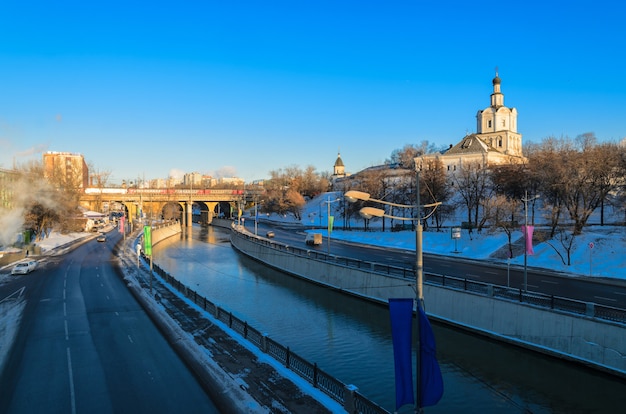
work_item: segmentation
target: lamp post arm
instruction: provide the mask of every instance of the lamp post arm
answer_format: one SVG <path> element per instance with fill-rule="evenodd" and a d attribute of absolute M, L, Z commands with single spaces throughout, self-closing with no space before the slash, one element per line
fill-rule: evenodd
<path fill-rule="evenodd" d="M 344 197 L 350 202 L 363 201 L 370 201 L 392 206 L 396 207 L 407 208 L 412 208 L 415 206 L 409 206 L 401 204 L 394 203 L 382 200 L 371 198 L 369 193 L 358 191 L 352 190 L 345 193 Z"/>

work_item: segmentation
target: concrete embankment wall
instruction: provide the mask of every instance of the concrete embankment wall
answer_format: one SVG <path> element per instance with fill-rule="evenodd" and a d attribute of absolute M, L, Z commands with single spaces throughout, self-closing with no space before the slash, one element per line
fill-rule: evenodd
<path fill-rule="evenodd" d="M 153 227 L 152 232 L 152 244 L 153 246 L 166 239 L 170 237 L 177 236 L 183 231 L 179 222 L 168 224 L 159 225 L 158 227 Z"/>
<path fill-rule="evenodd" d="M 620 324 L 490 297 L 464 291 L 424 284 L 425 307 L 428 315 L 434 319 L 498 339 L 559 357 L 575 361 L 626 378 L 626 326 Z M 233 231 L 231 238 L 232 245 L 241 252 L 257 260 L 296 276 L 380 303 L 388 303 L 388 298 L 401 297 L 414 297 L 415 293 L 410 281 L 404 278 L 385 275 L 321 260 L 292 254 L 284 248 L 273 248 L 271 243 L 259 243 L 252 236 Z"/>
<path fill-rule="evenodd" d="M 213 218 L 211 225 L 213 226 L 225 228 L 230 228 L 233 224 L 233 220 L 227 219 L 225 219 Z"/>

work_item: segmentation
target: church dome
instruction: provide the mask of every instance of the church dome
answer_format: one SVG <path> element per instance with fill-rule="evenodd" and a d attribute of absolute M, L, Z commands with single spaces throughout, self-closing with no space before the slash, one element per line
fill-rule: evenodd
<path fill-rule="evenodd" d="M 335 162 L 334 166 L 337 167 L 343 167 L 344 165 L 342 160 L 339 154 Z"/>
<path fill-rule="evenodd" d="M 501 84 L 501 80 L 497 74 L 496 76 L 492 81 L 493 85 L 499 84 L 497 85 Z"/>

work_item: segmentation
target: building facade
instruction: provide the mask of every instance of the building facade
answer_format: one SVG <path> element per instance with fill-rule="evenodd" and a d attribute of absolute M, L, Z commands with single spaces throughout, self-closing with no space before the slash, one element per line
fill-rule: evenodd
<path fill-rule="evenodd" d="M 44 177 L 50 182 L 57 187 L 88 188 L 89 171 L 83 156 L 81 154 L 65 152 L 56 152 L 50 151 L 43 154 Z"/>
<path fill-rule="evenodd" d="M 5 210 L 11 210 L 14 205 L 14 183 L 16 183 L 18 179 L 18 174 L 16 171 L 0 169 L 0 211 Z"/>

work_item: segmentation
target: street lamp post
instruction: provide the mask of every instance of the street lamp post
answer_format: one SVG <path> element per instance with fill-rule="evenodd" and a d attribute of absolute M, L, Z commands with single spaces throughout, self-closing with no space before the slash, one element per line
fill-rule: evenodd
<path fill-rule="evenodd" d="M 254 199 L 255 209 L 255 216 L 254 223 L 255 235 L 257 235 L 258 231 L 258 203 L 256 198 Z"/>
<path fill-rule="evenodd" d="M 528 209 L 527 205 L 529 201 L 532 201 L 540 197 L 537 195 L 529 199 L 527 191 L 525 191 L 525 196 L 522 200 L 524 203 L 525 222 L 524 231 L 524 264 L 523 285 L 523 289 L 526 293 L 527 289 L 527 266 L 528 248 L 527 250 L 528 242 Z"/>
<path fill-rule="evenodd" d="M 420 187 L 419 170 L 416 165 L 416 204 L 412 206 L 393 203 L 381 200 L 371 198 L 368 193 L 353 190 L 345 193 L 345 198 L 350 202 L 354 202 L 358 200 L 365 201 L 371 201 L 396 207 L 407 208 L 416 208 L 416 255 L 415 259 L 416 275 L 416 333 L 417 331 L 416 352 L 416 412 L 422 412 L 420 405 L 421 401 L 420 388 L 420 345 L 421 347 L 420 334 L 419 313 L 424 304 L 423 293 L 423 233 L 421 211 L 423 207 L 432 207 L 433 209 L 424 219 L 429 217 L 441 203 L 440 202 L 424 205 L 420 205 Z M 412 218 L 400 217 L 389 215 L 382 209 L 371 207 L 364 207 L 359 212 L 361 216 L 367 219 L 374 217 L 384 217 L 401 220 L 415 220 Z"/>

